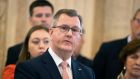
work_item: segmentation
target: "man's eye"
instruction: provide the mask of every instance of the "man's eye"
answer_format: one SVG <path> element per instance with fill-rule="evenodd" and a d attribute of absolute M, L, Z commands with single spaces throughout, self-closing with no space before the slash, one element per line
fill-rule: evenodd
<path fill-rule="evenodd" d="M 68 30 L 68 27 L 60 27 L 64 30 Z"/>
<path fill-rule="evenodd" d="M 78 32 L 78 29 L 72 29 L 73 32 Z"/>
<path fill-rule="evenodd" d="M 53 15 L 49 14 L 44 15 L 47 17 L 51 17 Z"/>
<path fill-rule="evenodd" d="M 42 14 L 38 14 L 38 15 L 35 16 L 37 17 L 42 17 Z"/>

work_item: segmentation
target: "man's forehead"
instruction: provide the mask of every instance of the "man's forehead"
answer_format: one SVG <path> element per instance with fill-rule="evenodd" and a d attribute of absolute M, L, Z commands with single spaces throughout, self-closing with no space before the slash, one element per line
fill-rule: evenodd
<path fill-rule="evenodd" d="M 79 20 L 78 16 L 71 16 L 67 14 L 63 13 L 61 14 L 60 14 L 59 18 L 78 18 Z"/>
<path fill-rule="evenodd" d="M 36 12 L 38 11 L 45 12 L 51 12 L 52 14 L 52 10 L 51 7 L 47 6 L 38 6 L 37 8 L 36 6 L 33 10 L 33 12 L 37 11 Z"/>
<path fill-rule="evenodd" d="M 69 16 L 65 14 L 61 14 L 58 19 L 58 21 L 65 21 L 63 22 L 67 21 L 71 21 L 80 22 L 79 18 L 76 16 Z"/>

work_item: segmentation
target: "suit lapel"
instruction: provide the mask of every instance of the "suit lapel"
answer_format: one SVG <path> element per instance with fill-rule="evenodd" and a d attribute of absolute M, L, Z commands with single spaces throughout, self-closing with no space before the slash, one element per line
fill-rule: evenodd
<path fill-rule="evenodd" d="M 50 72 L 51 76 L 52 79 L 61 79 L 61 76 L 59 71 L 53 59 L 49 53 L 48 51 L 44 54 L 46 55 L 43 55 L 42 59 L 43 63 L 45 66 L 48 72 Z"/>
<path fill-rule="evenodd" d="M 72 60 L 72 69 L 73 79 L 80 79 L 81 77 L 80 78 L 80 73 L 82 70 L 83 69 L 79 67 L 75 60 Z"/>

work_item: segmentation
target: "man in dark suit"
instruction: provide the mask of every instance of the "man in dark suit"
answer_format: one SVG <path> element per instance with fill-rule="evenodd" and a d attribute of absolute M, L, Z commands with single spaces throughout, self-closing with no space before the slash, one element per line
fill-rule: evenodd
<path fill-rule="evenodd" d="M 15 75 L 15 79 L 95 79 L 94 73 L 93 70 L 86 66 L 79 63 L 71 58 L 72 54 L 73 55 L 75 48 L 77 44 L 80 40 L 82 33 L 82 20 L 80 16 L 75 10 L 71 9 L 62 9 L 58 11 L 54 17 L 54 19 L 52 27 L 50 30 L 50 35 L 51 39 L 50 46 L 46 53 L 34 59 L 20 63 L 16 66 Z M 65 67 L 63 66 L 64 64 L 65 66 Z"/>
<path fill-rule="evenodd" d="M 137 38 L 140 39 L 140 9 L 138 9 L 133 17 L 133 19 L 131 21 L 131 29 L 132 33 L 126 38 L 112 41 L 111 42 L 107 42 L 102 44 L 94 59 L 93 64 L 93 68 L 95 71 L 96 79 L 117 79 L 118 74 L 120 73 L 123 68 L 123 64 L 122 63 L 119 59 L 119 56 L 118 56 L 123 47 L 132 40 Z"/>
<path fill-rule="evenodd" d="M 84 37 L 85 31 L 83 29 L 83 35 L 82 33 L 81 38 L 78 44 L 77 45 L 73 55 L 73 59 L 74 58 L 81 63 L 87 66 L 92 68 L 92 60 L 89 59 L 81 55 L 81 53 L 80 53 L 83 45 L 84 43 Z"/>
<path fill-rule="evenodd" d="M 78 55 L 76 58 L 77 61 L 91 68 L 92 68 L 92 60 L 85 57 L 81 55 Z"/>
<path fill-rule="evenodd" d="M 29 12 L 30 16 L 29 19 L 32 26 L 41 25 L 48 27 L 50 26 L 52 20 L 52 16 L 54 11 L 53 5 L 49 2 L 44 0 L 41 1 L 37 0 L 33 2 L 30 6 L 29 10 L 30 14 Z M 15 64 L 17 62 L 19 54 L 21 50 L 22 46 L 23 43 L 18 43 L 20 44 L 17 44 L 9 48 L 8 51 L 6 65 L 13 64 Z"/>

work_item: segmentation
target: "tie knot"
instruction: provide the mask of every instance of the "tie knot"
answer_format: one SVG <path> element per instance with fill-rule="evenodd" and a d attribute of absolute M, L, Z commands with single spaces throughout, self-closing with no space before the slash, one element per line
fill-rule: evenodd
<path fill-rule="evenodd" d="M 61 62 L 61 67 L 64 69 L 66 69 L 68 65 L 69 64 L 65 61 Z"/>

